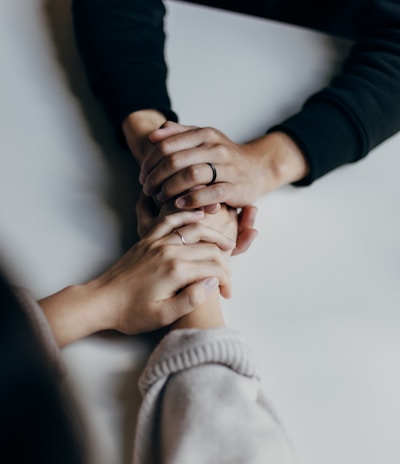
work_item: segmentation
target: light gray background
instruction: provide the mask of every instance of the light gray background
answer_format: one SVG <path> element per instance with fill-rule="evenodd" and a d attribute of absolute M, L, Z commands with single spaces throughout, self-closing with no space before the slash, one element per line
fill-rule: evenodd
<path fill-rule="evenodd" d="M 260 200 L 257 224 L 261 235 L 248 253 L 233 260 L 234 297 L 223 304 L 228 324 L 243 331 L 257 354 L 266 391 L 282 416 L 302 462 L 309 464 L 364 463 L 398 463 L 400 458 L 399 403 L 400 319 L 400 219 L 399 206 L 400 138 L 396 135 L 356 165 L 343 167 L 306 189 L 284 188 Z M 68 0 L 1 0 L 0 5 L 0 151 L 0 256 L 13 282 L 27 287 L 39 297 L 97 274 L 124 250 L 134 237 L 134 202 L 137 189 L 135 164 L 119 147 L 101 107 L 90 94 L 73 42 Z M 324 85 L 341 64 L 349 44 L 311 31 L 252 18 L 168 1 L 168 59 L 171 68 L 169 81 L 172 99 L 183 123 L 215 126 L 238 142 L 262 134 L 268 127 L 297 110 L 306 97 Z M 129 462 L 134 422 L 139 399 L 135 383 L 148 353 L 148 343 L 141 337 L 91 337 L 64 350 L 76 396 L 86 414 L 97 464 Z"/>

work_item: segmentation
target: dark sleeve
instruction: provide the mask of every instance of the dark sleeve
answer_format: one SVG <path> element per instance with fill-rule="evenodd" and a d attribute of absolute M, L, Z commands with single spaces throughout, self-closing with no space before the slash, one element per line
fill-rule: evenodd
<path fill-rule="evenodd" d="M 165 36 L 163 28 L 165 9 L 161 0 L 72 0 L 72 11 L 76 41 L 87 73 L 90 85 L 94 93 L 103 103 L 114 124 L 119 127 L 126 116 L 134 111 L 151 108 L 161 111 L 170 120 L 178 119 L 172 110 L 166 87 L 167 69 L 164 57 L 164 48 Z"/>
<path fill-rule="evenodd" d="M 304 153 L 311 169 L 310 174 L 295 185 L 307 185 L 332 170 L 341 165 L 359 160 L 380 143 L 400 130 L 400 0 L 372 0 L 363 2 L 364 8 L 358 19 L 358 36 L 353 46 L 340 74 L 335 77 L 329 86 L 311 97 L 300 112 L 272 129 L 285 131 L 295 140 Z"/>

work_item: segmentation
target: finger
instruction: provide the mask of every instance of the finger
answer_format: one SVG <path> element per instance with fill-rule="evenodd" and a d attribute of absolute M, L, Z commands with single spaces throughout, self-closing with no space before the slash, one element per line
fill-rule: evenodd
<path fill-rule="evenodd" d="M 210 296 L 219 286 L 219 282 L 217 278 L 213 277 L 206 277 L 188 286 L 181 291 L 174 297 L 163 304 L 163 309 L 169 313 L 170 324 L 171 323 L 191 312 L 206 302 Z"/>
<path fill-rule="evenodd" d="M 231 201 L 230 195 L 233 188 L 232 184 L 224 182 L 204 187 L 203 189 L 190 192 L 178 198 L 174 202 L 175 206 L 179 209 L 203 208 L 205 206 L 220 203 L 226 203 L 230 206 L 235 207 L 239 207 L 244 206 L 235 201 Z"/>
<path fill-rule="evenodd" d="M 163 160 L 167 156 L 171 153 L 171 146 L 179 145 L 180 139 L 183 133 L 193 130 L 193 127 L 185 126 L 170 122 L 168 122 L 160 128 L 150 134 L 149 137 L 150 141 L 155 145 L 153 150 L 146 156 L 142 163 L 139 178 L 141 184 L 145 180 L 151 170 Z M 191 148 L 195 147 L 191 144 Z"/>
<path fill-rule="evenodd" d="M 155 149 L 146 157 L 141 166 L 140 178 L 146 178 L 152 169 L 164 158 L 175 153 L 195 148 L 207 143 L 213 145 L 219 140 L 219 132 L 210 128 L 190 128 L 179 133 L 166 138 L 160 141 Z"/>
<path fill-rule="evenodd" d="M 158 190 L 163 186 L 163 192 L 169 196 L 174 196 L 199 184 L 207 184 L 211 182 L 213 178 L 213 172 L 211 168 L 207 163 L 212 161 L 216 167 L 218 172 L 218 161 L 225 161 L 222 157 L 218 156 L 218 148 L 203 145 L 185 150 L 177 151 L 170 155 L 162 156 L 152 170 L 148 171 L 143 186 L 147 196 Z M 173 183 L 165 185 L 166 181 L 173 176 L 176 176 Z M 222 179 L 220 173 L 218 180 Z M 172 191 L 167 190 L 172 188 Z"/>
<path fill-rule="evenodd" d="M 221 204 L 219 203 L 217 204 L 209 205 L 205 206 L 202 208 L 205 213 L 210 214 L 215 214 L 220 211 L 221 207 Z"/>
<path fill-rule="evenodd" d="M 226 274 L 230 275 L 231 273 L 226 254 L 216 245 L 214 243 L 200 242 L 193 244 L 187 244 L 183 245 L 179 238 L 178 234 L 174 233 L 165 238 L 159 243 L 161 251 L 160 255 L 162 260 L 167 263 L 172 270 L 179 269 L 182 267 L 194 265 L 195 266 L 204 262 L 219 266 Z M 194 281 L 193 276 L 189 277 L 184 275 L 179 277 L 184 279 L 188 278 L 190 281 Z"/>
<path fill-rule="evenodd" d="M 254 224 L 256 220 L 257 214 L 258 211 L 257 206 L 252 205 L 248 205 L 243 208 L 239 215 L 239 229 L 252 229 L 254 228 Z"/>
<path fill-rule="evenodd" d="M 212 243 L 216 245 L 221 249 L 226 250 L 231 250 L 236 247 L 236 242 L 219 230 L 217 230 L 200 223 L 194 223 L 196 224 L 187 225 L 175 230 L 174 232 L 178 232 L 179 237 L 182 237 L 185 244 L 195 244 L 201 241 L 202 242 Z"/>
<path fill-rule="evenodd" d="M 168 215 L 161 219 L 159 223 L 155 225 L 147 237 L 149 239 L 156 240 L 161 238 L 171 233 L 175 229 L 191 223 L 196 222 L 204 218 L 204 212 L 201 210 L 194 210 L 192 211 L 185 211 L 184 213 L 180 212 Z"/>
<path fill-rule="evenodd" d="M 233 250 L 232 255 L 233 256 L 243 253 L 248 250 L 251 245 L 255 239 L 258 235 L 258 231 L 255 229 L 247 229 L 239 233 L 237 239 L 236 248 Z"/>
<path fill-rule="evenodd" d="M 184 125 L 171 121 L 166 121 L 160 128 L 156 130 L 149 134 L 149 140 L 153 143 L 157 143 L 171 136 L 194 128 L 194 126 L 188 126 Z"/>
<path fill-rule="evenodd" d="M 231 271 L 221 262 L 218 263 L 214 261 L 204 260 L 206 261 L 188 261 L 182 263 L 182 272 L 184 272 L 184 284 L 180 288 L 185 288 L 186 286 L 206 277 L 212 276 L 217 278 L 219 282 L 220 292 L 224 298 L 230 298 L 231 294 Z M 179 281 L 179 276 L 174 277 Z"/>
<path fill-rule="evenodd" d="M 175 259 L 167 262 L 163 272 L 167 272 L 166 277 L 168 282 L 164 282 L 170 289 L 169 294 L 174 295 L 177 291 L 202 279 L 212 276 L 218 279 L 221 293 L 224 297 L 229 298 L 231 291 L 231 273 L 229 268 L 225 259 L 221 259 L 222 255 L 219 250 L 219 258 L 215 259 L 215 253 L 202 259 L 200 255 L 193 259 L 193 251 L 190 256 L 185 256 L 188 246 L 182 246 L 174 247 L 175 250 L 182 250 Z M 200 248 L 202 245 L 190 245 L 190 247 L 196 248 Z M 213 246 L 214 250 L 218 250 L 218 248 Z"/>
<path fill-rule="evenodd" d="M 156 206 L 152 199 L 144 196 L 142 192 L 140 198 L 136 205 L 137 229 L 139 237 L 143 237 L 154 225 L 154 224 L 157 219 L 157 213 Z"/>
<path fill-rule="evenodd" d="M 160 201 L 164 201 L 200 185 L 205 185 L 226 180 L 226 176 L 229 171 L 224 165 L 216 163 L 213 150 L 198 149 L 185 152 L 180 152 L 166 158 L 161 162 L 150 172 L 143 185 L 143 189 L 146 195 L 151 195 L 158 191 L 157 197 Z M 210 160 L 214 161 L 213 165 L 216 172 L 216 178 L 213 170 L 209 164 Z M 187 158 L 184 153 L 190 153 Z"/>

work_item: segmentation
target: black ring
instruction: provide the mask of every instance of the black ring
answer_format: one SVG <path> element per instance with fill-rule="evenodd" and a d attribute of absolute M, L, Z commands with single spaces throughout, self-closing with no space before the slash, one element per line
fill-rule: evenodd
<path fill-rule="evenodd" d="M 208 183 L 207 186 L 214 184 L 217 177 L 217 171 L 213 163 L 207 162 L 206 164 L 211 168 L 212 172 L 212 177 L 213 175 L 211 182 Z"/>

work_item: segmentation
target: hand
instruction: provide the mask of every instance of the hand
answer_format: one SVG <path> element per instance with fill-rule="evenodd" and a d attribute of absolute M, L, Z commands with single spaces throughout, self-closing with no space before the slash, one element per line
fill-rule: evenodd
<path fill-rule="evenodd" d="M 239 214 L 236 213 L 230 212 L 231 218 L 237 226 L 237 237 L 236 232 L 231 234 L 231 238 L 236 240 L 236 246 L 232 252 L 232 255 L 237 255 L 247 251 L 247 250 L 258 235 L 258 233 L 254 226 L 257 210 L 256 206 L 247 206 L 243 208 Z M 136 209 L 138 228 L 138 233 L 139 237 L 145 236 L 154 226 L 160 218 L 160 213 L 159 209 L 154 203 L 152 199 L 142 195 L 137 204 Z M 164 206 L 162 214 L 169 213 L 172 211 L 169 206 Z M 206 215 L 205 217 L 207 218 L 212 215 Z M 208 221 L 213 220 L 210 217 Z"/>
<path fill-rule="evenodd" d="M 236 144 L 218 130 L 211 128 L 199 128 L 167 122 L 159 129 L 151 133 L 149 138 L 156 147 L 146 155 L 141 166 L 140 181 L 143 185 L 144 193 L 149 196 L 155 195 L 160 202 L 176 197 L 175 204 L 177 208 L 188 209 L 221 203 L 226 203 L 233 207 L 243 207 L 251 204 L 265 193 L 287 183 L 299 180 L 307 174 L 307 167 L 303 154 L 289 136 L 280 132 L 275 132 L 244 144 Z M 217 171 L 217 177 L 214 184 L 208 185 L 212 179 L 212 172 L 208 162 L 213 162 Z M 192 190 L 195 186 L 207 186 L 202 189 Z"/>
<path fill-rule="evenodd" d="M 181 213 L 166 216 L 152 231 L 121 258 L 113 267 L 97 280 L 97 289 L 103 294 L 105 303 L 110 309 L 114 328 L 124 333 L 135 333 L 153 330 L 170 324 L 199 305 L 206 301 L 207 297 L 219 286 L 222 296 L 229 297 L 231 292 L 230 272 L 221 250 L 232 250 L 234 242 L 218 231 L 197 222 L 204 217 L 204 213 L 197 211 L 188 216 Z M 184 238 L 186 244 L 182 243 L 180 235 Z"/>
<path fill-rule="evenodd" d="M 136 111 L 128 115 L 123 122 L 122 128 L 127 144 L 129 147 L 132 154 L 138 163 L 140 165 L 143 160 L 154 147 L 153 143 L 149 139 L 149 135 L 165 123 L 166 119 L 164 115 L 158 111 L 149 109 L 150 110 L 144 110 Z"/>
<path fill-rule="evenodd" d="M 158 149 L 158 145 L 151 142 L 157 132 L 153 130 L 161 126 L 163 137 L 170 137 L 187 131 L 194 128 L 164 121 L 165 117 L 156 111 L 152 110 L 144 110 L 133 113 L 127 117 L 123 124 L 123 128 L 128 144 L 140 164 L 144 159 L 154 157 Z M 239 216 L 239 233 L 237 239 L 237 247 L 233 252 L 234 256 L 247 250 L 257 235 L 254 224 L 257 209 L 253 206 L 245 206 Z M 158 217 L 159 203 L 157 206 L 150 198 L 147 202 L 142 199 L 139 203 L 137 211 L 138 221 L 138 231 L 139 237 L 143 237 L 154 225 Z M 211 205 L 204 205 L 205 212 L 216 212 L 219 208 L 219 203 Z"/>
<path fill-rule="evenodd" d="M 154 330 L 170 324 L 207 301 L 218 288 L 224 297 L 229 297 L 231 292 L 230 273 L 224 253 L 233 249 L 235 243 L 222 233 L 198 222 L 205 217 L 202 211 L 176 213 L 168 216 L 158 223 L 148 235 L 134 246 L 106 272 L 98 278 L 83 285 L 72 286 L 39 301 L 60 346 L 64 346 L 78 339 L 101 330 L 112 329 L 131 334 Z M 183 244 L 177 231 L 183 236 L 186 244 Z"/>

